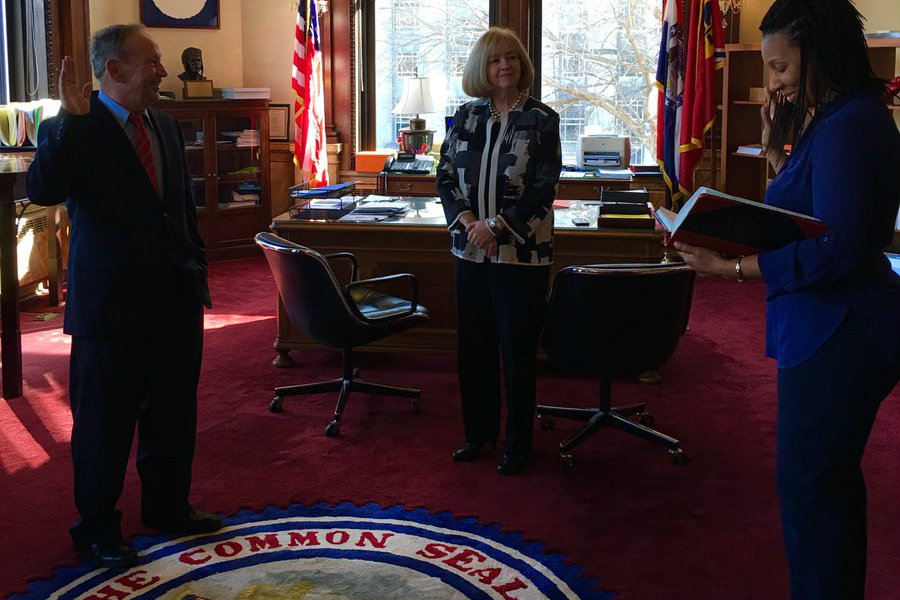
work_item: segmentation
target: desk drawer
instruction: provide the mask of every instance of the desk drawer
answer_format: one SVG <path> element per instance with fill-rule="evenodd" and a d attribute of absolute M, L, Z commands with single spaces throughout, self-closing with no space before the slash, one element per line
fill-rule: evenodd
<path fill-rule="evenodd" d="M 436 183 L 433 177 L 414 178 L 412 177 L 397 177 L 387 176 L 385 179 L 385 195 L 419 196 L 424 197 L 432 197 L 437 196 Z"/>

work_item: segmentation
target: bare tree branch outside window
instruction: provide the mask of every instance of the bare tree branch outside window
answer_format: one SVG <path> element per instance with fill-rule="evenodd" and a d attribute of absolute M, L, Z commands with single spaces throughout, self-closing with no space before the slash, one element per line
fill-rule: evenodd
<path fill-rule="evenodd" d="M 560 113 L 562 122 L 566 123 L 569 112 L 583 125 L 582 130 L 574 134 L 573 129 L 561 131 L 564 159 L 573 162 L 578 133 L 608 133 L 630 136 L 632 149 L 632 162 L 652 163 L 655 157 L 656 117 L 656 95 L 652 93 L 656 70 L 656 59 L 660 37 L 660 2 L 653 0 L 590 0 L 574 11 L 570 0 L 543 0 L 542 71 L 541 92 L 542 100 Z"/>
<path fill-rule="evenodd" d="M 661 3 L 657 0 L 589 0 L 579 3 L 568 0 L 543 0 L 542 61 L 541 99 L 560 113 L 563 154 L 567 162 L 573 162 L 577 137 L 584 132 L 621 134 L 631 137 L 632 162 L 654 162 L 656 119 L 655 95 L 653 86 L 660 33 Z M 363 61 L 376 67 L 376 123 L 378 147 L 395 147 L 399 130 L 408 120 L 409 115 L 394 115 L 391 111 L 403 93 L 403 75 L 408 75 L 414 63 L 417 75 L 431 77 L 433 92 L 445 106 L 443 113 L 421 115 L 438 140 L 443 138 L 443 115 L 452 115 L 458 105 L 470 100 L 461 90 L 462 67 L 475 42 L 488 27 L 489 0 L 375 0 L 376 55 L 373 61 Z"/>

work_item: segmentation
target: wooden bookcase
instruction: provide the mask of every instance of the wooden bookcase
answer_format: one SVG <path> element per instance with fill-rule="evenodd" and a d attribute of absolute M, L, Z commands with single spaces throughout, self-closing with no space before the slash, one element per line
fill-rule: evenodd
<path fill-rule="evenodd" d="M 736 155 L 735 151 L 740 145 L 759 144 L 761 135 L 761 123 L 759 111 L 763 101 L 751 101 L 749 91 L 751 87 L 764 87 L 768 79 L 768 71 L 761 58 L 759 43 L 749 44 L 726 44 L 726 64 L 723 81 L 723 111 L 721 145 L 721 189 L 728 193 L 759 201 L 763 201 L 766 187 L 774 174 L 764 157 Z M 870 61 L 876 75 L 886 79 L 896 76 L 895 62 L 900 39 L 868 39 Z M 900 110 L 894 107 L 895 121 L 900 122 Z"/>
<path fill-rule="evenodd" d="M 155 107 L 177 118 L 185 139 L 185 148 L 200 232 L 206 244 L 208 257 L 213 260 L 246 256 L 256 250 L 253 239 L 256 233 L 268 230 L 271 219 L 268 100 L 203 100 L 161 101 Z M 258 138 L 249 136 L 245 131 L 258 131 Z M 243 195 L 249 199 L 239 202 L 235 194 Z"/>

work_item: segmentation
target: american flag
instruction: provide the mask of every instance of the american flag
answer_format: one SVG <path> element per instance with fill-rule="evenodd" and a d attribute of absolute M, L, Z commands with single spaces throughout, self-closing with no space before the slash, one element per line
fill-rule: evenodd
<path fill-rule="evenodd" d="M 324 93 L 319 32 L 315 0 L 300 0 L 299 4 L 295 30 L 295 46 L 293 59 L 292 82 L 294 101 L 294 160 L 309 183 L 310 188 L 328 185 L 328 181 L 324 105 Z"/>

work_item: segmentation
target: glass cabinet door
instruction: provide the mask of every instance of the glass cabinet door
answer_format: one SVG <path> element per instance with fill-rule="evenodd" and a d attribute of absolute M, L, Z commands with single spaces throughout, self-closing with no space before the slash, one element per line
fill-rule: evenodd
<path fill-rule="evenodd" d="M 186 155 L 191 183 L 191 190 L 195 206 L 201 212 L 206 210 L 206 177 L 210 170 L 206 167 L 205 156 L 205 125 L 203 116 L 195 117 L 179 117 L 178 121 L 184 138 Z"/>
<path fill-rule="evenodd" d="M 232 211 L 261 205 L 261 145 L 259 119 L 253 116 L 243 115 L 241 116 L 217 116 L 215 129 L 218 184 L 217 199 L 219 211 Z"/>

